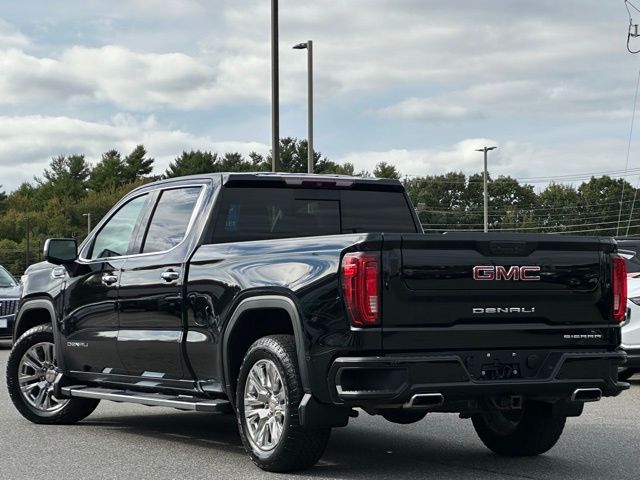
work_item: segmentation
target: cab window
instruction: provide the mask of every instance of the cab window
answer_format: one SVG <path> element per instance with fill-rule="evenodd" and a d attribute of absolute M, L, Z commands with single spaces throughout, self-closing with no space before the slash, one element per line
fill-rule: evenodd
<path fill-rule="evenodd" d="M 125 204 L 113 215 L 96 236 L 93 245 L 90 258 L 94 259 L 123 256 L 129 253 L 132 241 L 132 237 L 147 200 L 149 194 L 145 194 L 131 200 Z"/>
<path fill-rule="evenodd" d="M 166 251 L 176 246 L 185 238 L 190 221 L 201 191 L 201 187 L 189 187 L 177 189 L 164 190 L 161 194 L 154 211 L 143 244 L 142 253 L 148 253 Z"/>

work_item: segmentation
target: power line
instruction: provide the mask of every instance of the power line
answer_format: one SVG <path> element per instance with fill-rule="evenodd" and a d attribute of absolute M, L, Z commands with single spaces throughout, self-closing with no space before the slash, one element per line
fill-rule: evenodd
<path fill-rule="evenodd" d="M 612 226 L 610 227 L 599 227 L 588 229 L 562 231 L 544 232 L 540 232 L 540 233 L 549 235 L 554 234 L 563 234 L 567 235 L 581 233 L 585 233 L 596 232 L 604 230 L 613 230 L 616 228 Z M 443 228 L 439 229 L 435 229 L 423 228 L 424 231 L 431 232 L 441 232 L 445 231 L 450 232 L 482 232 L 482 229 L 466 229 L 462 228 L 456 229 Z M 516 229 L 518 228 L 511 229 L 505 228 L 507 229 L 494 229 L 489 232 L 516 232 L 523 229 Z M 640 227 L 640 222 L 630 226 L 634 227 Z M 534 231 L 529 233 L 535 233 Z"/>
<path fill-rule="evenodd" d="M 491 212 L 498 213 L 507 213 L 522 212 L 524 213 L 540 211 L 546 212 L 552 210 L 570 210 L 575 212 L 576 209 L 582 208 L 586 209 L 597 208 L 608 205 L 619 205 L 621 202 L 602 202 L 604 203 L 592 204 L 583 204 L 559 207 L 536 207 L 532 208 L 522 207 L 520 208 L 516 205 L 513 206 L 514 211 L 508 207 L 503 207 L 498 209 L 494 208 Z M 418 213 L 436 213 L 447 214 L 451 213 L 460 214 L 467 214 L 471 215 L 476 214 L 481 214 L 484 210 L 472 208 L 463 210 L 457 210 L 453 209 L 449 210 L 430 210 L 418 208 Z M 622 203 L 631 203 L 633 200 L 626 200 Z"/>
<path fill-rule="evenodd" d="M 614 224 L 618 222 L 614 220 L 614 221 L 603 222 L 587 223 L 582 223 L 570 225 L 539 226 L 531 227 L 524 227 L 502 228 L 496 228 L 492 231 L 505 231 L 507 230 L 512 231 L 535 230 L 559 229 L 564 228 L 582 227 L 589 226 Z M 616 228 L 614 227 L 608 227 L 611 228 Z"/>
<path fill-rule="evenodd" d="M 598 172 L 578 174 L 564 177 L 554 176 L 556 177 L 532 177 L 526 178 L 520 177 L 500 176 L 491 180 L 491 184 L 507 179 L 516 181 L 520 183 L 529 184 L 554 183 L 572 182 L 589 180 L 594 177 L 605 176 L 609 176 L 615 178 L 619 178 L 634 177 L 640 173 L 640 169 L 629 169 L 625 174 L 624 170 L 605 172 Z M 457 185 L 478 184 L 483 184 L 482 180 L 449 180 L 414 174 L 406 174 L 405 177 L 410 177 L 415 180 L 432 183 Z"/>
<path fill-rule="evenodd" d="M 551 226 L 547 225 L 550 223 L 571 222 L 596 222 L 592 224 L 599 224 L 606 223 L 603 219 L 610 218 L 609 214 L 608 215 L 594 216 L 582 217 L 578 216 L 557 218 L 541 218 L 527 219 L 531 224 L 531 221 L 536 222 L 542 222 L 540 228 L 547 228 L 562 227 L 562 224 Z M 442 226 L 479 225 L 483 225 L 483 223 L 473 223 L 467 222 L 449 223 L 445 222 L 436 222 L 422 223 L 423 226 Z M 584 226 L 584 223 L 580 224 Z"/>

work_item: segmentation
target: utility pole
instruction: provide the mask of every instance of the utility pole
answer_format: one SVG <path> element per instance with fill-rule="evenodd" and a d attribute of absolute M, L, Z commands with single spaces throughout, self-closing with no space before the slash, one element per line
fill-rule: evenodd
<path fill-rule="evenodd" d="M 484 147 L 475 151 L 484 152 L 484 172 L 483 179 L 484 201 L 484 233 L 488 233 L 488 151 L 494 150 L 498 147 Z"/>
<path fill-rule="evenodd" d="M 279 129 L 279 54 L 278 43 L 279 41 L 278 0 L 272 0 L 271 7 L 271 43 L 272 77 L 272 171 L 276 172 L 280 170 L 280 152 Z"/>
<path fill-rule="evenodd" d="M 25 270 L 29 267 L 30 263 L 30 223 L 29 214 L 27 211 L 26 222 L 26 240 L 25 261 Z"/>
<path fill-rule="evenodd" d="M 313 121 L 314 114 L 313 111 L 314 107 L 313 92 L 314 85 L 313 80 L 313 40 L 309 40 L 305 43 L 300 43 L 292 48 L 300 50 L 306 49 L 307 53 L 308 69 L 307 67 L 308 79 L 308 157 L 308 173 L 312 174 L 314 171 L 314 147 L 313 133 L 314 128 Z"/>
<path fill-rule="evenodd" d="M 87 236 L 90 234 L 91 230 L 91 213 L 84 213 L 82 216 L 87 218 Z"/>

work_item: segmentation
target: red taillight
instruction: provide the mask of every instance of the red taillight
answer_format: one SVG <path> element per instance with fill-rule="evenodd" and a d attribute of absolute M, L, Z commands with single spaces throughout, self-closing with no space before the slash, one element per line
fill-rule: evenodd
<path fill-rule="evenodd" d="M 344 296 L 347 309 L 353 325 L 359 327 L 377 325 L 379 321 L 380 300 L 379 295 L 379 269 L 380 263 L 378 253 L 349 253 L 344 256 L 342 263 L 342 277 Z"/>
<path fill-rule="evenodd" d="M 613 279 L 612 283 L 613 297 L 613 319 L 621 323 L 625 318 L 627 305 L 627 273 L 625 260 L 621 257 L 615 255 L 613 258 Z"/>

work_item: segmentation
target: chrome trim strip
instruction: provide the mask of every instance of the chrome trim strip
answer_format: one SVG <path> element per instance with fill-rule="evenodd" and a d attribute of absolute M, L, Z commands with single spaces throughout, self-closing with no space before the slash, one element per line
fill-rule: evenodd
<path fill-rule="evenodd" d="M 166 396 L 159 394 L 150 394 L 148 397 L 138 393 L 129 392 L 122 390 L 117 390 L 94 388 L 90 388 L 82 386 L 73 386 L 69 387 L 62 387 L 61 392 L 63 396 L 70 397 L 87 398 L 105 400 L 123 403 L 131 403 L 149 406 L 160 406 L 174 408 L 181 410 L 216 412 L 224 411 L 228 408 L 229 402 L 222 400 L 209 400 L 196 397 L 186 396 Z"/>

